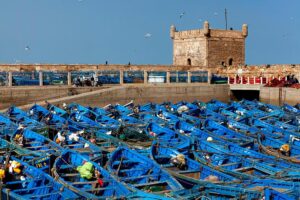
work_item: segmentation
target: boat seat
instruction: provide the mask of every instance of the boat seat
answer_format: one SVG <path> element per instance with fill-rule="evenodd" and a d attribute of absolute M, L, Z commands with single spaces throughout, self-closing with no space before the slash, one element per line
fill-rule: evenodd
<path fill-rule="evenodd" d="M 34 180 L 35 181 L 43 180 L 43 178 L 38 178 L 40 179 L 27 179 L 24 181 L 19 180 L 21 181 L 13 181 L 5 183 L 5 185 L 11 185 L 24 183 L 29 182 Z"/>
<path fill-rule="evenodd" d="M 134 179 L 140 179 L 150 177 L 157 177 L 161 174 L 154 174 L 156 175 L 151 174 L 149 175 L 145 175 L 134 177 L 129 177 L 121 178 L 122 181 L 126 181 Z"/>
<path fill-rule="evenodd" d="M 91 184 L 98 183 L 96 179 L 95 181 L 88 181 L 84 182 L 86 181 L 80 182 L 73 182 L 69 184 L 73 185 L 80 185 Z M 115 180 L 111 179 L 106 179 L 102 178 L 102 181 L 106 183 L 107 182 L 111 183 L 111 182 Z"/>
<path fill-rule="evenodd" d="M 240 164 L 242 162 L 235 162 L 231 163 L 228 163 L 220 165 L 218 166 L 223 167 L 230 166 Z"/>
<path fill-rule="evenodd" d="M 170 159 L 171 157 L 170 156 L 159 155 L 154 157 L 156 158 L 154 159 Z"/>
<path fill-rule="evenodd" d="M 127 169 L 119 170 L 119 174 L 121 172 L 136 171 L 145 171 L 148 169 L 144 168 L 137 168 L 135 169 Z"/>
<path fill-rule="evenodd" d="M 80 174 L 78 173 L 71 173 L 67 174 L 62 174 L 59 176 L 64 177 L 71 177 L 80 176 Z"/>
<path fill-rule="evenodd" d="M 63 164 L 59 166 L 59 169 L 65 169 L 72 168 L 72 166 L 64 164 Z"/>
<path fill-rule="evenodd" d="M 57 192 L 48 193 L 39 195 L 36 195 L 30 196 L 30 199 L 37 199 L 43 197 L 54 195 L 58 195 L 61 194 L 61 191 L 57 191 Z"/>
<path fill-rule="evenodd" d="M 49 188 L 53 188 L 53 185 L 48 185 L 50 186 L 43 186 L 30 188 L 18 189 L 13 190 L 13 192 L 20 192 L 33 190 L 40 189 Z"/>
<path fill-rule="evenodd" d="M 135 163 L 139 163 L 141 162 L 129 160 L 124 160 L 123 159 L 122 164 Z M 112 165 L 119 165 L 121 161 L 114 161 Z"/>
<path fill-rule="evenodd" d="M 140 187 L 149 186 L 163 184 L 168 183 L 165 181 L 153 181 L 155 182 L 144 183 L 138 184 L 134 184 L 135 187 Z"/>
<path fill-rule="evenodd" d="M 80 189 L 86 192 L 102 191 L 105 190 L 113 190 L 117 188 L 115 187 L 106 187 L 102 188 L 94 188 L 84 189 Z"/>
<path fill-rule="evenodd" d="M 191 173 L 199 173 L 203 170 L 197 169 L 199 170 L 193 170 L 179 171 L 178 173 L 182 174 Z"/>
<path fill-rule="evenodd" d="M 174 167 L 174 164 L 170 163 L 166 163 L 168 164 L 160 164 L 161 167 L 165 168 Z"/>
<path fill-rule="evenodd" d="M 249 167 L 245 167 L 234 169 L 234 171 L 240 172 L 250 170 L 248 169 L 253 169 L 253 167 L 251 166 Z"/>

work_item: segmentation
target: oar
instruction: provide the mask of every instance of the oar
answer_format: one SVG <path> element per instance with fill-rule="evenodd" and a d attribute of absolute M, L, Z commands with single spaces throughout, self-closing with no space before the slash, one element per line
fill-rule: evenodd
<path fill-rule="evenodd" d="M 120 163 L 116 172 L 116 175 L 118 175 L 123 161 L 123 157 L 121 157 Z"/>

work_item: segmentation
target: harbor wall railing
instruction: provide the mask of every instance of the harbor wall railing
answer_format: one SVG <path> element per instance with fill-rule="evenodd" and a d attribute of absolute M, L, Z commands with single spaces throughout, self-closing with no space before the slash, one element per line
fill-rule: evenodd
<path fill-rule="evenodd" d="M 211 77 L 211 70 L 204 67 L 184 66 L 171 66 L 149 65 L 0 65 L 0 85 L 9 87 L 23 85 L 36 85 L 40 86 L 51 85 L 66 85 L 70 86 L 73 85 L 77 78 L 88 77 L 95 76 L 102 84 L 121 84 L 140 83 L 140 84 L 155 83 L 210 83 Z"/>

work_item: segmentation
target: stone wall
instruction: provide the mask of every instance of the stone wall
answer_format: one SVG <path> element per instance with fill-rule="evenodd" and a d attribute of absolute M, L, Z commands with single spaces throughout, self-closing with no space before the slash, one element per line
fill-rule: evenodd
<path fill-rule="evenodd" d="M 265 87 L 261 87 L 260 92 L 260 101 L 276 105 L 283 105 L 283 103 L 287 103 L 293 105 L 300 103 L 300 89 L 290 88 L 281 88 Z"/>
<path fill-rule="evenodd" d="M 206 61 L 207 53 L 206 51 L 207 45 L 205 38 L 197 38 L 193 39 L 189 38 L 190 39 L 174 39 L 173 52 L 173 63 L 176 63 L 176 65 L 188 65 L 188 61 L 186 60 L 190 59 L 191 61 L 191 65 L 201 66 L 205 66 L 207 65 Z"/>
<path fill-rule="evenodd" d="M 10 88 L 6 87 L 0 87 L 0 109 L 3 109 L 8 107 L 11 105 L 15 105 L 17 106 L 36 102 L 41 101 L 45 101 L 45 100 L 58 98 L 75 95 L 96 90 L 107 88 L 108 87 L 103 87 L 99 88 L 95 87 L 96 88 L 90 87 L 83 87 L 79 88 L 67 87 L 66 86 L 62 87 L 57 86 L 37 87 L 39 86 L 32 87 L 26 86 L 28 87 L 23 87 L 19 86 L 21 87 L 14 87 Z"/>
<path fill-rule="evenodd" d="M 218 38 L 214 37 L 216 38 L 209 38 L 208 41 L 208 66 L 218 66 L 222 65 L 223 62 L 225 66 L 233 65 L 237 65 L 244 64 L 245 62 L 245 44 L 244 39 L 226 38 Z M 230 59 L 232 59 L 232 63 L 230 65 Z"/>
<path fill-rule="evenodd" d="M 196 84 L 174 84 L 170 85 L 158 84 L 152 84 L 150 85 L 131 85 L 117 86 L 99 91 L 95 91 L 59 99 L 49 100 L 49 102 L 60 105 L 65 102 L 66 103 L 76 102 L 86 106 L 104 106 L 108 104 L 112 104 L 117 103 L 123 104 L 127 103 L 133 99 L 136 103 L 143 103 L 152 102 L 161 103 L 165 101 L 177 102 L 182 100 L 187 101 L 196 101 L 194 100 L 208 101 L 212 99 L 218 99 L 225 102 L 229 101 L 229 85 L 218 85 Z M 20 108 L 28 109 L 31 105 L 27 105 Z M 45 102 L 38 102 L 39 104 L 43 105 Z"/>
<path fill-rule="evenodd" d="M 173 40 L 173 65 L 181 65 L 204 66 L 214 68 L 226 65 L 244 65 L 245 59 L 245 39 L 248 34 L 248 30 L 247 25 L 243 25 L 242 31 L 232 30 L 227 30 L 209 29 L 209 23 L 206 21 L 203 26 L 203 29 L 183 31 L 176 31 L 175 26 L 171 26 L 170 35 Z M 229 62 L 230 59 L 234 62 Z M 191 62 L 187 61 L 191 59 Z"/>

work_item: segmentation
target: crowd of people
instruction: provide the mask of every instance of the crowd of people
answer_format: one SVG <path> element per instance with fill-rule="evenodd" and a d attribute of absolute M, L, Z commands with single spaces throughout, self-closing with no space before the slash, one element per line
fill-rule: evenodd
<path fill-rule="evenodd" d="M 74 81 L 74 85 L 77 87 L 91 86 L 92 87 L 102 86 L 102 83 L 101 82 L 95 74 L 93 74 L 93 75 L 89 77 L 81 76 L 77 76 L 75 80 Z"/>

